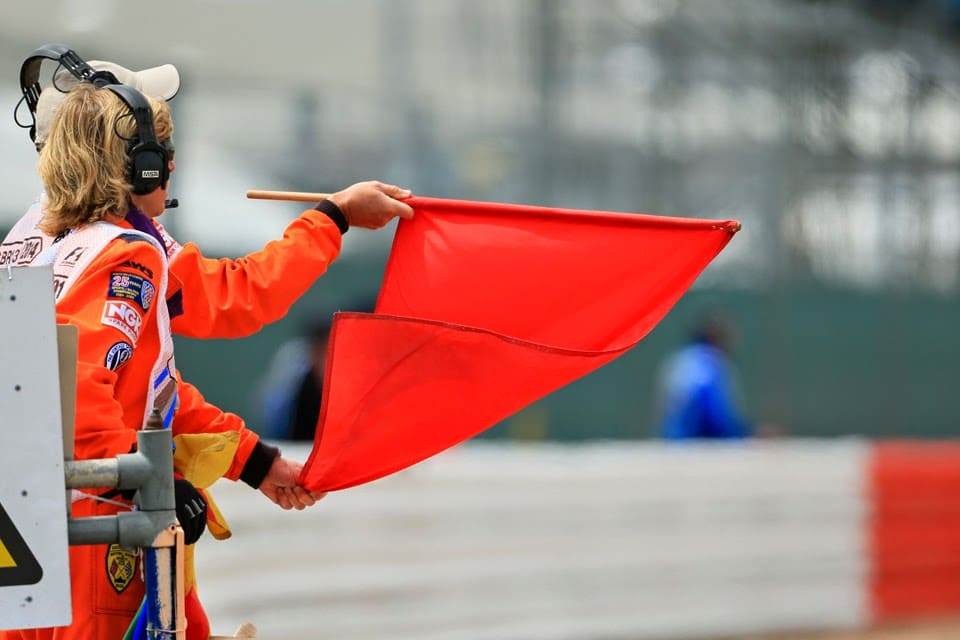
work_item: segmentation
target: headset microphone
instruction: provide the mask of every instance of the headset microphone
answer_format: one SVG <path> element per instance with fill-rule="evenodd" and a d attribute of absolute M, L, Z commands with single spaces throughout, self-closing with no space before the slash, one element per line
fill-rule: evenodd
<path fill-rule="evenodd" d="M 178 199 L 174 198 L 165 201 L 165 209 L 170 209 L 177 208 L 179 205 Z"/>

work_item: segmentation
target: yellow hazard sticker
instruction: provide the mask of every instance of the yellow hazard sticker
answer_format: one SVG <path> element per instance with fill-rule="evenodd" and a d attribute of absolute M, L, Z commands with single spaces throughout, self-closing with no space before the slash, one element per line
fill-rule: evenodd
<path fill-rule="evenodd" d="M 1 504 L 0 505 L 0 587 L 36 584 L 42 578 L 43 570 L 21 534 Z"/>
<path fill-rule="evenodd" d="M 13 558 L 11 553 L 7 549 L 2 540 L 0 540 L 0 568 L 16 567 L 16 563 Z"/>

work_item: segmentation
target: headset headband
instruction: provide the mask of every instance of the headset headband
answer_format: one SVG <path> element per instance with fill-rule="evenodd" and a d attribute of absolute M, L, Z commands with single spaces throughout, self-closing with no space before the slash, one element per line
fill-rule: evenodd
<path fill-rule="evenodd" d="M 149 103 L 142 93 L 129 86 L 117 83 L 103 85 L 101 88 L 110 90 L 119 97 L 130 109 L 137 125 L 137 138 L 142 143 L 158 143 L 153 123 L 153 112 Z"/>
<path fill-rule="evenodd" d="M 20 84 L 23 95 L 23 99 L 26 103 L 31 116 L 30 133 L 31 139 L 35 139 L 36 131 L 36 111 L 42 89 L 39 81 L 42 63 L 46 59 L 55 60 L 79 81 L 89 81 L 98 86 L 103 86 L 107 84 L 120 84 L 113 72 L 95 70 L 77 54 L 73 50 L 62 44 L 51 43 L 43 45 L 29 54 L 22 64 L 20 72 Z"/>
<path fill-rule="evenodd" d="M 137 132 L 128 145 L 129 171 L 128 178 L 135 194 L 146 194 L 161 186 L 165 186 L 169 177 L 169 151 L 157 142 L 151 105 L 144 95 L 132 87 L 122 84 L 112 72 L 94 69 L 71 49 L 61 44 L 45 44 L 29 54 L 22 64 L 20 72 L 20 82 L 23 95 L 22 100 L 26 102 L 31 116 L 30 133 L 31 139 L 36 139 L 36 111 L 42 90 L 39 80 L 42 63 L 47 59 L 56 61 L 79 81 L 92 83 L 95 87 L 109 90 L 120 98 L 129 108 L 136 122 Z"/>

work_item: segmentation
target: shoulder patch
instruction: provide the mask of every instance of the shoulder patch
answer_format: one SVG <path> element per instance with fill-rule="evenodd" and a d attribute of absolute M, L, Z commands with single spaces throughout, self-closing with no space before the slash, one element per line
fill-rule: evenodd
<path fill-rule="evenodd" d="M 101 319 L 102 324 L 116 328 L 129 338 L 130 342 L 136 345 L 141 329 L 143 320 L 141 315 L 130 303 L 120 300 L 107 300 L 104 307 Z"/>
<path fill-rule="evenodd" d="M 115 371 L 132 357 L 133 353 L 133 346 L 123 341 L 113 344 L 109 349 L 105 358 L 105 365 L 110 371 Z"/>
<path fill-rule="evenodd" d="M 148 280 L 140 276 L 124 272 L 111 272 L 107 295 L 107 299 L 124 299 L 135 303 L 144 311 L 149 310 L 155 296 L 155 286 Z"/>
<path fill-rule="evenodd" d="M 120 264 L 121 267 L 128 267 L 136 270 L 142 273 L 149 278 L 153 279 L 153 270 L 146 266 L 138 262 L 130 260 L 127 260 Z"/>

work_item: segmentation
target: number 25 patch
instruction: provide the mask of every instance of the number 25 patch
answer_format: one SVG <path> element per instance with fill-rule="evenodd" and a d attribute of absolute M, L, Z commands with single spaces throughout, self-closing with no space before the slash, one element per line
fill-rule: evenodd
<path fill-rule="evenodd" d="M 125 301 L 109 300 L 105 303 L 101 320 L 102 324 L 116 328 L 129 338 L 132 343 L 136 345 L 142 326 L 142 317 L 138 311 L 129 303 Z"/>
<path fill-rule="evenodd" d="M 112 272 L 110 278 L 110 282 L 107 294 L 108 298 L 128 300 L 136 303 L 145 311 L 149 310 L 155 296 L 156 290 L 154 285 L 148 280 L 140 276 L 124 272 Z"/>

